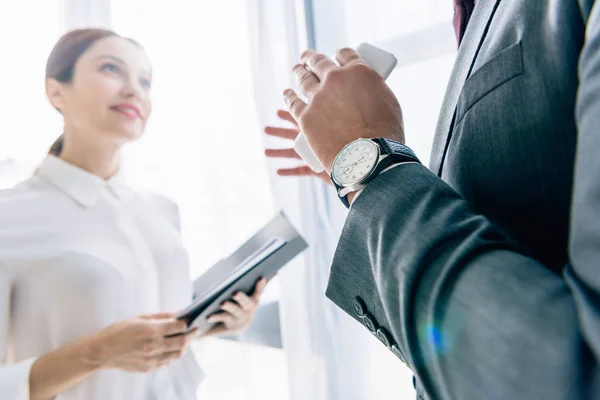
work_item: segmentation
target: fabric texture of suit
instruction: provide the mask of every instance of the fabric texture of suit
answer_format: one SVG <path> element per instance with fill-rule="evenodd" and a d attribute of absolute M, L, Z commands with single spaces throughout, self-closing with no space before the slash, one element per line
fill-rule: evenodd
<path fill-rule="evenodd" d="M 478 0 L 463 39 L 438 122 L 429 170 L 420 164 L 400 165 L 371 182 L 352 206 L 333 262 L 327 297 L 360 322 L 415 372 L 419 380 L 418 397 L 433 399 L 600 399 L 600 267 L 600 135 L 600 9 L 590 0 Z M 573 206 L 572 233 L 569 253 L 569 221 L 576 147 L 580 135 Z M 581 83 L 577 72 L 581 53 Z"/>

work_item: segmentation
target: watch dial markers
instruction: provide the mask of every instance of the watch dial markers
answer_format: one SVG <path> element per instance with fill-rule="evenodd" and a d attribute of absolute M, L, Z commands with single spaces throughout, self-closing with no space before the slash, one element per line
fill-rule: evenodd
<path fill-rule="evenodd" d="M 370 141 L 366 142 L 363 140 L 348 145 L 339 155 L 334 164 L 332 174 L 338 184 L 348 186 L 359 182 L 371 173 L 371 170 L 376 163 L 379 155 L 378 149 L 376 144 Z"/>

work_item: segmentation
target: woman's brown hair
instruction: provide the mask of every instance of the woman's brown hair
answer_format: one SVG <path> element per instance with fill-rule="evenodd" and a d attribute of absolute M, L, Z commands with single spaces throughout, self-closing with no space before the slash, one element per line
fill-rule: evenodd
<path fill-rule="evenodd" d="M 71 83 L 73 78 L 75 66 L 80 57 L 96 42 L 107 37 L 122 37 L 113 31 L 102 29 L 88 28 L 86 29 L 79 29 L 71 31 L 62 36 L 56 44 L 50 54 L 46 66 L 46 72 L 45 76 L 46 80 L 51 79 L 55 79 L 62 83 Z M 50 148 L 49 153 L 58 156 L 62 150 L 63 142 L 63 136 L 61 135 Z M 133 43 L 139 46 L 139 44 L 131 39 L 126 39 Z"/>

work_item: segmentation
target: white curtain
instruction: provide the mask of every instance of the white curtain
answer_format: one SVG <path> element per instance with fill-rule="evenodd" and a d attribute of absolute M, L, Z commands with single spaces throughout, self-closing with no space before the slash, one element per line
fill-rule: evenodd
<path fill-rule="evenodd" d="M 0 85 L 3 94 L 0 98 L 0 188 L 10 187 L 16 183 L 31 176 L 37 163 L 60 132 L 62 128 L 59 115 L 49 104 L 44 91 L 44 79 L 46 59 L 58 36 L 63 30 L 60 20 L 61 13 L 60 0 L 36 1 L 34 8 L 30 1 L 0 1 L 0 45 L 3 55 L 3 61 L 0 65 Z"/>
<path fill-rule="evenodd" d="M 68 30 L 85 27 L 111 28 L 111 13 L 110 0 L 62 0 L 64 11 L 61 16 L 63 20 L 62 25 Z"/>
<path fill-rule="evenodd" d="M 335 400 L 400 399 L 402 393 L 413 395 L 409 372 L 401 367 L 401 363 L 390 353 L 363 327 L 340 310 L 324 296 L 333 254 L 347 211 L 336 198 L 331 188 L 313 178 L 295 179 L 272 177 L 276 201 L 292 219 L 311 245 L 303 256 L 280 273 L 281 285 L 281 310 L 283 345 L 287 356 L 291 400 Z M 284 0 L 276 2 L 266 0 L 249 0 L 251 25 L 253 68 L 259 117 L 262 125 L 280 124 L 275 115 L 277 109 L 283 107 L 281 94 L 284 89 L 295 86 L 290 71 L 299 58 L 300 53 L 306 46 L 304 1 Z M 286 146 L 277 139 L 265 139 L 265 146 Z M 282 164 L 275 161 L 270 164 L 273 170 Z"/>
<path fill-rule="evenodd" d="M 0 188 L 7 188 L 27 178 L 31 175 L 51 144 L 62 133 L 62 123 L 60 115 L 50 106 L 44 91 L 44 71 L 47 58 L 52 48 L 60 36 L 68 30 L 83 26 L 110 27 L 110 0 L 40 0 L 34 1 L 0 1 L 0 48 L 11 62 L 3 62 L 0 66 L 0 85 L 3 89 L 4 96 L 0 100 L 0 109 L 4 110 L 0 124 Z"/>
<path fill-rule="evenodd" d="M 126 151 L 124 169 L 136 186 L 164 194 L 177 202 L 181 213 L 184 241 L 190 253 L 194 277 L 239 245 L 275 214 L 270 188 L 267 167 L 262 152 L 261 136 L 253 102 L 246 0 L 211 1 L 177 0 L 166 2 L 159 0 L 37 0 L 33 9 L 30 1 L 0 1 L 0 46 L 10 61 L 0 63 L 0 82 L 4 95 L 0 99 L 0 109 L 5 110 L 0 121 L 0 187 L 7 187 L 29 177 L 51 144 L 62 131 L 62 119 L 47 101 L 44 91 L 44 66 L 52 47 L 66 30 L 85 27 L 106 27 L 136 39 L 147 49 L 154 68 L 153 96 L 154 110 L 145 137 Z M 223 340 L 214 339 L 201 342 L 197 349 L 199 360 L 207 376 L 199 391 L 199 398 L 214 400 L 280 400 L 288 397 L 287 368 L 283 350 Z M 275 281 L 262 298 L 266 301 L 278 298 L 277 285 Z"/>

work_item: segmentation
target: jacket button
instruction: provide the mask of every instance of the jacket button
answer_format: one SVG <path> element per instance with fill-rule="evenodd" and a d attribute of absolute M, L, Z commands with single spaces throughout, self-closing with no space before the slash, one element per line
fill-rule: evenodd
<path fill-rule="evenodd" d="M 369 315 L 364 315 L 363 320 L 364 325 L 373 333 L 375 334 L 376 333 L 376 329 L 374 321 L 373 321 Z"/>
<path fill-rule="evenodd" d="M 377 330 L 377 336 L 378 338 L 385 346 L 389 348 L 390 346 L 390 340 L 388 335 L 384 329 L 381 328 Z"/>
<path fill-rule="evenodd" d="M 366 307 L 364 303 L 359 297 L 355 297 L 353 302 L 353 306 L 354 310 L 358 317 L 363 317 L 366 313 Z"/>
<path fill-rule="evenodd" d="M 391 350 L 395 356 L 396 355 L 403 363 L 407 363 L 406 362 L 399 348 L 396 344 L 395 344 L 391 346 Z"/>

